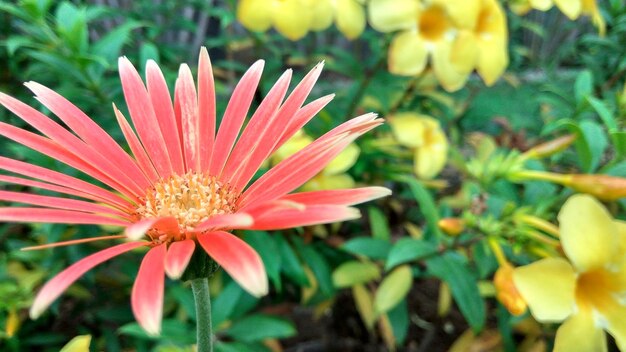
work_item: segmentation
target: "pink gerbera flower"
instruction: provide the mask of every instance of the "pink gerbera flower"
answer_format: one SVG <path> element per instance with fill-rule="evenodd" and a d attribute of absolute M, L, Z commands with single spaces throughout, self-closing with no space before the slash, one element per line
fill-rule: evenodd
<path fill-rule="evenodd" d="M 69 130 L 38 111 L 11 97 L 0 93 L 0 103 L 40 132 L 42 136 L 0 121 L 0 134 L 68 165 L 107 185 L 106 189 L 52 170 L 0 156 L 0 168 L 15 175 L 0 175 L 0 181 L 51 191 L 78 198 L 46 196 L 0 190 L 0 200 L 28 204 L 36 207 L 0 207 L 0 221 L 110 225 L 125 226 L 124 235 L 89 238 L 35 247 L 44 248 L 107 239 L 127 237 L 130 241 L 113 246 L 84 258 L 66 269 L 45 284 L 38 294 L 30 310 L 31 317 L 36 318 L 77 279 L 93 267 L 113 257 L 142 246 L 150 247 L 141 264 L 132 290 L 131 305 L 137 321 L 150 334 L 159 334 L 161 322 L 165 273 L 172 278 L 179 278 L 186 269 L 197 243 L 246 290 L 257 297 L 268 292 L 266 272 L 259 255 L 245 242 L 227 231 L 237 229 L 273 230 L 354 219 L 360 214 L 351 205 L 387 195 L 389 191 L 381 187 L 297 193 L 289 194 L 315 175 L 357 137 L 382 123 L 374 114 L 366 114 L 342 124 L 267 172 L 252 184 L 247 186 L 264 161 L 329 102 L 333 96 L 323 97 L 302 106 L 322 70 L 322 64 L 315 67 L 284 100 L 291 77 L 290 69 L 282 75 L 241 131 L 262 72 L 263 61 L 258 61 L 248 70 L 235 88 L 218 131 L 216 127 L 215 96 L 212 69 L 207 51 L 203 48 L 200 54 L 197 87 L 188 65 L 181 65 L 175 89 L 173 104 L 162 73 L 155 62 L 149 60 L 146 70 L 146 86 L 128 59 L 119 58 L 119 73 L 134 129 L 114 105 L 115 114 L 133 155 L 128 154 L 101 128 L 78 108 L 54 91 L 32 81 L 26 84 L 39 101 L 62 120 Z"/>

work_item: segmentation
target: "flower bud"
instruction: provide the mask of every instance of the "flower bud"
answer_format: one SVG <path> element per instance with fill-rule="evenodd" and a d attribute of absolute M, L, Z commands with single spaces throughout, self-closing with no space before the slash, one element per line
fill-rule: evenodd
<path fill-rule="evenodd" d="M 457 236 L 462 233 L 465 229 L 466 224 L 464 220 L 457 218 L 444 218 L 438 221 L 438 225 L 441 230 L 446 234 L 450 236 Z"/>
<path fill-rule="evenodd" d="M 626 178 L 605 175 L 585 174 L 572 174 L 564 184 L 578 192 L 585 193 L 604 201 L 612 201 L 626 197 Z"/>
<path fill-rule="evenodd" d="M 494 285 L 496 289 L 496 297 L 507 310 L 514 316 L 518 316 L 524 313 L 527 308 L 527 304 L 518 291 L 513 280 L 513 275 L 514 269 L 512 265 L 507 262 L 501 266 L 496 272 L 494 278 Z"/>
<path fill-rule="evenodd" d="M 576 135 L 572 134 L 566 135 L 547 142 L 539 144 L 526 151 L 523 155 L 528 158 L 541 158 L 553 155 L 564 150 L 572 144 L 576 140 Z"/>

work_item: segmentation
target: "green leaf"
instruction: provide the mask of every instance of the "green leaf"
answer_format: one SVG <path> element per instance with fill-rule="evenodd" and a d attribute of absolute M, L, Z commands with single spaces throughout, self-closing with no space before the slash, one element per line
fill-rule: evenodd
<path fill-rule="evenodd" d="M 340 288 L 350 287 L 359 284 L 363 284 L 380 278 L 380 270 L 378 266 L 371 262 L 349 261 L 341 265 L 333 272 L 332 277 L 333 283 L 335 287 Z"/>
<path fill-rule="evenodd" d="M 586 97 L 588 98 L 592 94 L 593 88 L 593 76 L 589 70 L 584 70 L 577 76 L 574 87 L 574 92 L 576 101 L 579 106 L 582 103 Z"/>
<path fill-rule="evenodd" d="M 618 127 L 617 123 L 613 114 L 606 106 L 602 101 L 592 96 L 588 96 L 587 100 L 594 109 L 601 119 L 609 131 L 617 131 Z"/>
<path fill-rule="evenodd" d="M 281 234 L 274 237 L 278 248 L 278 253 L 281 257 L 281 271 L 288 277 L 300 286 L 308 286 L 310 285 L 305 272 L 301 263 L 291 246 Z"/>
<path fill-rule="evenodd" d="M 610 133 L 612 142 L 616 153 L 616 159 L 623 159 L 626 155 L 626 131 L 614 131 Z"/>
<path fill-rule="evenodd" d="M 459 254 L 450 252 L 441 256 L 433 257 L 427 261 L 428 271 L 429 273 L 447 283 L 456 302 L 460 310 L 475 333 L 481 331 L 484 326 L 486 318 L 486 313 L 485 304 L 480 295 L 476 280 L 471 270 L 467 268 L 465 260 Z"/>
<path fill-rule="evenodd" d="M 379 314 L 385 313 L 397 305 L 409 292 L 413 279 L 411 269 L 409 265 L 405 265 L 397 268 L 384 278 L 375 295 L 374 303 L 375 311 Z"/>
<path fill-rule="evenodd" d="M 281 260 L 281 256 L 277 254 L 279 250 L 273 236 L 269 235 L 267 232 L 255 231 L 250 231 L 245 234 L 244 239 L 251 247 L 255 249 L 260 256 L 264 264 L 267 274 L 279 292 L 282 288 L 282 283 L 280 279 Z"/>
<path fill-rule="evenodd" d="M 313 246 L 304 244 L 303 240 L 297 237 L 292 239 L 296 247 L 302 257 L 304 262 L 306 262 L 311 269 L 317 280 L 319 285 L 320 291 L 327 296 L 331 295 L 334 291 L 331 274 L 331 270 L 325 258 L 315 250 Z"/>
<path fill-rule="evenodd" d="M 389 241 L 391 237 L 387 220 L 381 210 L 375 207 L 369 207 L 368 212 L 371 230 L 373 238 L 385 240 Z"/>
<path fill-rule="evenodd" d="M 404 180 L 408 183 L 414 197 L 418 203 L 421 211 L 426 219 L 429 232 L 438 237 L 442 236 L 442 233 L 437 225 L 439 220 L 439 213 L 432 196 L 428 190 L 417 180 L 413 178 L 405 178 Z"/>
<path fill-rule="evenodd" d="M 384 260 L 387 256 L 392 245 L 389 241 L 382 239 L 364 237 L 360 237 L 349 240 L 340 247 L 344 250 L 355 255 L 361 255 L 373 259 Z"/>
<path fill-rule="evenodd" d="M 213 323 L 216 327 L 225 321 L 231 319 L 236 306 L 244 292 L 236 282 L 232 281 L 224 287 L 224 288 L 216 298 L 211 300 L 212 308 L 211 314 Z"/>
<path fill-rule="evenodd" d="M 409 317 L 407 304 L 406 299 L 404 299 L 391 310 L 387 314 L 392 327 L 394 336 L 396 340 L 396 344 L 400 346 L 404 345 L 404 342 L 407 336 L 409 327 Z"/>
<path fill-rule="evenodd" d="M 596 170 L 603 156 L 605 150 L 608 144 L 607 138 L 604 130 L 600 124 L 590 120 L 585 120 L 580 123 L 580 129 L 582 132 L 582 136 L 588 146 L 591 157 L 589 163 L 585 169 L 586 172 L 592 172 Z"/>
<path fill-rule="evenodd" d="M 421 240 L 409 238 L 403 238 L 398 240 L 391 249 L 385 266 L 385 270 L 389 270 L 397 265 L 412 261 L 422 256 L 431 254 L 436 252 L 437 248 L 434 244 Z"/>
<path fill-rule="evenodd" d="M 133 30 L 140 27 L 140 23 L 130 20 L 129 21 L 109 32 L 99 40 L 92 45 L 92 52 L 97 55 L 104 57 L 109 64 L 116 64 L 116 60 L 120 55 L 121 50 L 123 46 L 128 40 L 132 31 Z"/>
<path fill-rule="evenodd" d="M 296 330 L 291 322 L 280 318 L 267 315 L 256 314 L 248 316 L 236 322 L 225 331 L 225 334 L 237 340 L 248 342 L 258 341 L 270 338 L 285 338 L 293 336 L 296 334 Z"/>
<path fill-rule="evenodd" d="M 55 16 L 57 29 L 60 35 L 65 41 L 65 43 L 76 52 L 82 53 L 86 50 L 88 43 L 88 39 L 86 15 L 84 9 L 79 9 L 70 2 L 64 1 L 57 7 Z"/>
<path fill-rule="evenodd" d="M 25 46 L 29 46 L 32 45 L 32 41 L 29 37 L 16 35 L 8 38 L 4 43 L 5 47 L 6 45 L 7 51 L 9 56 L 13 56 L 18 49 Z"/>

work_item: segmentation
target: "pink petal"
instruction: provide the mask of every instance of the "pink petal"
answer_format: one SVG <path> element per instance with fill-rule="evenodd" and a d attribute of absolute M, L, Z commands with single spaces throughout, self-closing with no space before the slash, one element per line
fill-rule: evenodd
<path fill-rule="evenodd" d="M 316 191 L 288 194 L 280 198 L 282 200 L 287 200 L 308 205 L 318 204 L 337 205 L 345 205 L 343 206 L 353 205 L 369 201 L 375 199 L 391 195 L 391 190 L 383 187 L 365 187 L 363 188 L 349 189 L 327 190 Z"/>
<path fill-rule="evenodd" d="M 132 289 L 131 298 L 131 304 L 133 313 L 140 326 L 149 334 L 155 336 L 160 334 L 163 307 L 164 287 L 164 271 L 166 251 L 166 244 L 162 244 L 149 250 L 142 261 Z"/>
<path fill-rule="evenodd" d="M 100 215 L 67 210 L 41 208 L 10 207 L 0 207 L 0 222 L 24 222 L 47 223 L 85 224 L 98 225 L 105 225 L 126 226 L 130 222 L 119 219 Z"/>
<path fill-rule="evenodd" d="M 254 218 L 254 224 L 249 228 L 255 230 L 276 230 L 285 229 L 302 226 L 307 226 L 345 221 L 359 218 L 361 215 L 357 209 L 344 206 L 334 205 L 308 205 L 304 210 L 292 208 L 278 207 L 274 210 L 268 209 L 263 209 L 263 213 L 258 214 L 253 210 L 249 211 Z"/>
<path fill-rule="evenodd" d="M 119 109 L 113 103 L 113 109 L 117 120 L 127 142 L 141 169 L 150 181 L 154 182 L 160 178 L 152 162 L 148 156 L 143 146 L 134 132 L 126 119 Z"/>
<path fill-rule="evenodd" d="M 211 62 L 206 48 L 202 47 L 200 53 L 198 68 L 198 99 L 199 127 L 199 133 L 202 137 L 202 141 L 200 144 L 200 150 L 201 170 L 207 170 L 209 166 L 212 150 L 214 145 L 216 125 L 216 104 L 214 80 Z"/>
<path fill-rule="evenodd" d="M 326 96 L 319 98 L 299 109 L 294 116 L 289 122 L 282 136 L 276 144 L 270 154 L 274 153 L 281 146 L 316 115 L 335 97 L 334 93 Z"/>
<path fill-rule="evenodd" d="M 257 252 L 241 239 L 229 233 L 220 231 L 197 235 L 198 241 L 204 249 L 241 287 L 254 296 L 259 297 L 268 294 L 268 286 L 267 277 L 263 263 Z"/>
<path fill-rule="evenodd" d="M 184 174 L 184 162 L 178 129 L 172 104 L 172 100 L 164 77 L 158 65 L 152 60 L 148 60 L 146 67 L 146 83 L 148 91 L 165 143 L 171 163 L 176 174 Z"/>
<path fill-rule="evenodd" d="M 251 172 L 250 178 L 256 172 L 263 161 L 268 155 L 271 148 L 282 132 L 286 122 L 277 120 L 280 116 L 284 121 L 286 116 L 281 116 L 277 112 L 280 105 L 287 91 L 292 74 L 292 70 L 287 70 L 275 84 L 260 105 L 248 123 L 231 154 L 221 176 L 227 182 L 236 189 L 242 189 L 239 183 L 239 179 L 246 177 Z M 240 174 L 246 169 L 250 169 L 245 176 Z M 249 178 L 243 181 L 246 184 Z M 258 157 L 263 159 L 258 161 Z"/>
<path fill-rule="evenodd" d="M 191 71 L 186 64 L 181 65 L 175 91 L 176 96 L 180 105 L 183 143 L 183 152 L 187 171 L 200 171 L 200 146 L 201 142 L 199 132 L 199 121 L 197 95 L 193 78 Z"/>
<path fill-rule="evenodd" d="M 259 128 L 254 128 L 253 121 L 251 120 L 239 141 L 231 159 L 233 159 L 232 163 L 235 170 L 225 174 L 227 179 L 231 176 L 229 183 L 236 189 L 243 189 L 254 175 L 265 160 L 272 153 L 283 134 L 291 122 L 296 116 L 298 111 L 306 99 L 318 78 L 323 68 L 323 63 L 316 66 L 296 87 L 277 113 L 270 116 L 265 120 L 261 119 Z M 244 157 L 237 159 L 236 150 L 240 150 Z M 266 98 L 266 100 L 271 99 L 271 91 Z M 258 111 L 262 111 L 260 106 Z M 250 134 L 246 134 L 250 129 Z M 228 163 L 231 164 L 230 158 Z M 279 81 L 276 86 L 281 82 Z"/>
<path fill-rule="evenodd" d="M 252 65 L 244 75 L 235 88 L 227 107 L 218 130 L 214 147 L 212 153 L 211 162 L 209 170 L 209 174 L 216 175 L 220 174 L 235 142 L 248 111 L 260 79 L 265 61 L 259 60 Z"/>
<path fill-rule="evenodd" d="M 130 210 L 134 208 L 129 202 L 114 194 L 101 188 L 81 180 L 58 172 L 34 165 L 0 156 L 0 169 L 26 176 L 39 179 L 43 181 L 51 183 L 96 196 L 110 204 L 121 208 Z"/>
<path fill-rule="evenodd" d="M 108 205 L 117 209 L 121 209 L 124 213 L 133 212 L 132 208 L 128 207 L 122 207 L 118 205 L 111 204 L 106 200 L 94 195 L 78 191 L 68 188 L 32 180 L 26 179 L 10 176 L 0 175 L 0 182 L 15 184 L 19 185 L 53 191 L 58 193 L 76 196 L 91 200 L 98 202 L 104 202 Z"/>
<path fill-rule="evenodd" d="M 141 246 L 145 246 L 146 242 L 132 242 L 118 245 L 111 247 L 93 254 L 77 262 L 64 270 L 46 283 L 38 293 L 30 309 L 30 318 L 37 319 L 50 304 L 55 300 L 75 281 L 86 272 L 99 264 L 116 256 L 134 249 Z"/>
<path fill-rule="evenodd" d="M 77 157 L 51 140 L 47 138 L 21 129 L 5 123 L 0 122 L 0 134 L 14 141 L 30 148 L 52 158 L 62 162 L 108 185 L 117 190 L 125 190 L 124 186 L 119 184 L 116 180 L 112 179 L 106 174 L 95 168 L 90 164 Z"/>
<path fill-rule="evenodd" d="M 91 147 L 86 144 L 74 135 L 52 120 L 38 111 L 23 103 L 0 92 L 0 103 L 16 115 L 70 152 L 99 170 L 124 187 L 124 189 L 118 190 L 131 198 L 135 198 L 143 192 L 143 188 L 138 186 L 136 182 L 128 175 L 123 172 L 117 167 Z"/>
<path fill-rule="evenodd" d="M 175 236 L 179 236 L 179 229 L 177 220 L 173 217 L 158 217 L 156 218 L 151 218 L 143 219 L 130 225 L 126 227 L 125 234 L 129 239 L 133 240 L 137 240 L 142 238 L 149 230 L 154 228 Z"/>
<path fill-rule="evenodd" d="M 166 177 L 171 175 L 173 171 L 166 147 L 165 141 L 162 134 L 148 93 L 137 71 L 127 58 L 121 57 L 118 61 L 119 71 L 125 98 L 129 109 L 132 121 L 141 142 L 158 172 L 161 177 Z"/>
<path fill-rule="evenodd" d="M 139 186 L 144 188 L 148 186 L 149 184 L 134 161 L 129 156 L 116 142 L 111 136 L 107 133 L 96 123 L 77 107 L 60 95 L 52 90 L 35 82 L 30 82 L 25 84 L 28 88 L 36 94 L 38 100 L 55 114 L 72 130 L 84 141 L 95 148 L 98 152 L 111 161 L 119 168 L 124 170 L 131 176 L 133 180 L 137 181 Z"/>
<path fill-rule="evenodd" d="M 165 271 L 170 279 L 177 279 L 181 277 L 187 267 L 195 249 L 195 242 L 192 240 L 186 240 L 182 241 L 175 241 L 169 246 L 165 260 Z"/>
<path fill-rule="evenodd" d="M 215 215 L 205 221 L 199 224 L 193 229 L 193 232 L 201 232 L 209 230 L 226 229 L 244 228 L 248 227 L 252 225 L 253 221 L 252 217 L 248 214 L 239 212 L 240 213 Z"/>
<path fill-rule="evenodd" d="M 0 201 L 15 202 L 53 208 L 100 214 L 104 214 L 117 217 L 120 217 L 126 220 L 130 220 L 129 214 L 109 207 L 84 201 L 64 198 L 31 194 L 19 192 L 1 191 L 0 189 Z"/>

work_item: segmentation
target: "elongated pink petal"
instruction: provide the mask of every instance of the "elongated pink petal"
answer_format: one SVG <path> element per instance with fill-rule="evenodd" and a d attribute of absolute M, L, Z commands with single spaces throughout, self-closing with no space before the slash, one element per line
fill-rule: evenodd
<path fill-rule="evenodd" d="M 178 236 L 179 234 L 178 221 L 173 217 L 161 217 L 157 218 L 149 218 L 141 220 L 125 228 L 125 233 L 128 238 L 132 240 L 137 240 L 142 238 L 150 229 L 157 228 L 161 230 L 166 233 Z"/>
<path fill-rule="evenodd" d="M 152 60 L 148 60 L 146 67 L 146 83 L 148 91 L 166 146 L 171 163 L 176 174 L 184 174 L 184 163 L 179 134 L 171 98 L 164 76 L 156 63 Z"/>
<path fill-rule="evenodd" d="M 96 196 L 110 204 L 119 207 L 123 209 L 132 210 L 133 206 L 129 202 L 114 194 L 101 188 L 81 180 L 58 172 L 34 165 L 0 156 L 0 169 L 19 174 L 25 176 L 39 179 L 43 181 L 65 187 Z"/>
<path fill-rule="evenodd" d="M 252 225 L 253 221 L 252 217 L 246 213 L 238 212 L 240 213 L 229 214 L 225 214 L 215 215 L 204 222 L 201 223 L 196 226 L 193 231 L 196 232 L 201 232 L 209 230 L 226 229 L 246 228 Z"/>
<path fill-rule="evenodd" d="M 344 206 L 334 205 L 309 205 L 304 210 L 292 208 L 279 207 L 273 211 L 270 209 L 264 209 L 263 213 L 257 216 L 252 209 L 251 214 L 254 218 L 254 224 L 249 228 L 256 230 L 277 230 L 303 226 L 308 226 L 321 224 L 338 222 L 355 219 L 361 217 L 360 213 L 357 209 Z"/>
<path fill-rule="evenodd" d="M 269 155 L 273 153 L 298 131 L 316 115 L 335 97 L 335 94 L 331 94 L 326 96 L 319 98 L 299 109 L 294 116 L 289 122 L 282 136 L 278 141 Z"/>
<path fill-rule="evenodd" d="M 248 111 L 260 79 L 265 61 L 259 60 L 252 65 L 244 75 L 235 88 L 232 95 L 225 112 L 217 134 L 215 144 L 212 152 L 211 163 L 209 169 L 209 173 L 213 175 L 218 175 L 220 174 L 235 142 Z"/>
<path fill-rule="evenodd" d="M 195 85 L 191 71 L 187 65 L 184 64 L 180 66 L 179 74 L 175 90 L 176 95 L 180 104 L 183 146 L 183 154 L 185 159 L 186 171 L 200 171 L 200 149 L 201 137 L 199 133 L 199 120 L 197 96 Z"/>
<path fill-rule="evenodd" d="M 195 249 L 195 242 L 192 240 L 184 240 L 182 241 L 176 241 L 171 244 L 168 249 L 165 261 L 165 271 L 170 279 L 177 279 L 181 277 L 187 267 Z"/>
<path fill-rule="evenodd" d="M 251 294 L 258 297 L 268 294 L 268 286 L 267 277 L 263 262 L 257 252 L 245 242 L 237 237 L 229 233 L 220 231 L 197 235 L 198 241 L 207 253 L 244 289 Z"/>
<path fill-rule="evenodd" d="M 124 116 L 113 103 L 113 109 L 117 120 L 127 142 L 141 169 L 150 181 L 154 182 L 159 179 L 158 173 L 141 143 Z"/>
<path fill-rule="evenodd" d="M 392 190 L 382 187 L 365 187 L 363 188 L 349 189 L 327 190 L 304 192 L 300 193 L 288 194 L 280 198 L 280 200 L 287 200 L 308 205 L 318 204 L 337 205 L 342 205 L 346 206 L 353 205 L 365 202 L 390 195 Z"/>
<path fill-rule="evenodd" d="M 162 244 L 149 250 L 142 261 L 132 289 L 131 298 L 131 304 L 133 313 L 140 326 L 149 334 L 155 336 L 160 334 L 163 307 L 164 287 L 164 273 L 166 250 L 166 244 Z"/>
<path fill-rule="evenodd" d="M 166 147 L 165 141 L 162 134 L 148 93 L 137 71 L 127 58 L 123 57 L 118 60 L 119 72 L 125 97 L 133 124 L 141 142 L 158 172 L 161 177 L 166 177 L 171 175 L 173 171 Z"/>
<path fill-rule="evenodd" d="M 29 89 L 35 93 L 38 100 L 55 114 L 84 141 L 95 148 L 98 152 L 132 177 L 140 187 L 144 188 L 149 185 L 148 181 L 142 173 L 138 166 L 122 148 L 117 144 L 115 140 L 96 123 L 77 107 L 59 94 L 48 88 L 35 82 L 29 82 L 25 84 Z"/>
<path fill-rule="evenodd" d="M 105 216 L 68 210 L 41 208 L 11 207 L 0 207 L 0 222 L 25 222 L 48 223 L 86 224 L 97 225 L 108 225 L 125 226 L 129 224 L 129 221 Z"/>
<path fill-rule="evenodd" d="M 102 236 L 86 238 L 65 241 L 59 242 L 55 242 L 42 245 L 33 246 L 25 247 L 20 248 L 21 251 L 25 251 L 38 250 L 53 248 L 73 245 L 93 242 L 107 240 L 116 239 L 120 239 L 126 237 L 123 235 L 109 235 L 107 236 Z"/>
<path fill-rule="evenodd" d="M 226 179 L 230 178 L 229 183 L 236 189 L 243 189 L 258 170 L 262 164 L 270 155 L 275 148 L 284 133 L 304 102 L 319 77 L 323 67 L 323 63 L 320 63 L 305 76 L 305 77 L 296 87 L 276 114 L 270 119 L 266 121 L 261 120 L 260 128 L 254 129 L 253 121 L 251 120 L 240 140 L 233 154 L 233 163 L 236 169 L 235 171 L 230 171 L 232 175 L 226 174 Z M 237 148 L 242 151 L 245 156 L 242 160 L 237 160 L 236 157 Z M 266 98 L 270 99 L 271 91 Z M 251 133 L 246 135 L 249 129 Z"/>
<path fill-rule="evenodd" d="M 111 247 L 93 254 L 77 262 L 64 270 L 46 283 L 38 293 L 30 309 L 30 318 L 37 319 L 47 308 L 54 301 L 73 283 L 86 272 L 98 265 L 116 256 L 134 249 L 138 247 L 148 245 L 144 242 L 130 242 Z"/>
<path fill-rule="evenodd" d="M 57 197 L 37 195 L 19 192 L 4 191 L 0 190 L 0 201 L 16 202 L 46 207 L 92 213 L 109 215 L 124 218 L 122 219 L 130 220 L 129 214 L 109 207 L 84 201 Z"/>
<path fill-rule="evenodd" d="M 267 148 L 267 144 L 273 145 L 282 132 L 285 122 L 277 120 L 279 107 L 287 91 L 291 77 L 292 71 L 288 70 L 278 80 L 264 99 L 248 123 L 231 154 L 220 177 L 225 180 L 238 190 L 242 188 L 238 185 L 243 169 L 249 167 L 253 169 L 252 174 L 255 172 L 263 161 L 256 163 L 255 156 L 260 154 L 264 160 L 271 147 Z"/>
<path fill-rule="evenodd" d="M 112 179 L 107 175 L 63 148 L 53 141 L 45 137 L 21 129 L 5 123 L 0 122 L 0 134 L 14 141 L 68 165 L 118 190 L 123 190 L 124 186 L 118 183 L 116 180 Z"/>
<path fill-rule="evenodd" d="M 126 213 L 130 211 L 130 208 L 124 207 L 114 204 L 110 204 L 107 200 L 97 196 L 90 194 L 78 191 L 65 187 L 32 180 L 16 177 L 10 176 L 0 175 L 0 182 L 8 183 L 47 190 L 69 195 L 80 197 L 86 199 L 92 200 L 98 202 L 103 202 L 115 209 L 121 210 L 122 212 Z"/>
<path fill-rule="evenodd" d="M 201 170 L 207 170 L 209 167 L 211 155 L 214 146 L 216 126 L 216 102 L 214 80 L 211 62 L 206 48 L 202 47 L 200 53 L 198 68 L 198 99 L 199 127 L 199 134 L 203 137 L 200 146 L 200 152 Z"/>

